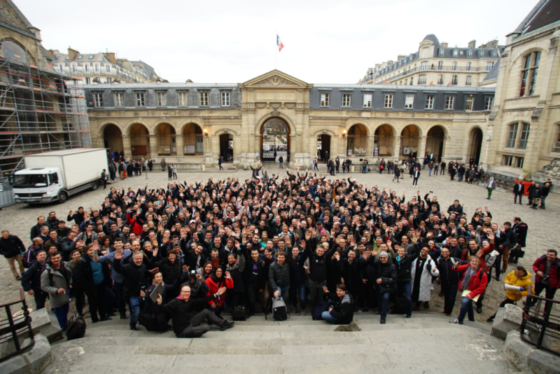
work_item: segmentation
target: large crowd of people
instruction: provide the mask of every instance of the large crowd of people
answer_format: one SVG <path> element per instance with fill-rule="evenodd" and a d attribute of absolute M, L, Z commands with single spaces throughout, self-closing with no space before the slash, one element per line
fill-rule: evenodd
<path fill-rule="evenodd" d="M 231 177 L 221 180 L 172 182 L 163 187 L 113 188 L 96 209 L 70 211 L 67 217 L 57 217 L 55 212 L 39 217 L 30 230 L 31 245 L 26 249 L 21 239 L 4 230 L 0 242 L 1 253 L 7 258 L 12 272 L 29 294 L 34 296 L 37 309 L 44 308 L 47 298 L 63 330 L 66 326 L 70 302 L 74 302 L 78 314 L 82 315 L 87 302 L 92 323 L 108 320 L 118 312 L 121 319 L 129 319 L 132 331 L 142 325 L 152 331 L 164 331 L 171 327 L 178 337 L 200 336 L 208 330 L 207 321 L 225 330 L 234 326 L 224 316 L 243 307 L 248 317 L 260 311 L 269 311 L 272 298 L 283 298 L 293 314 L 312 315 L 333 323 L 350 323 L 355 312 L 377 311 L 383 324 L 391 313 L 411 318 L 413 311 L 428 308 L 434 284 L 445 301 L 444 313 L 451 317 L 457 297 L 461 298 L 461 308 L 451 322 L 462 324 L 465 318 L 474 321 L 474 310 L 482 312 L 485 291 L 494 271 L 496 281 L 507 270 L 508 262 L 516 263 L 526 244 L 528 225 L 516 216 L 512 222 L 496 222 L 486 206 L 467 213 L 458 199 L 446 208 L 432 192 L 407 196 L 391 189 L 359 183 L 353 178 L 331 179 L 310 172 L 274 176 L 256 167 L 250 179 L 242 180 Z M 555 250 L 550 250 L 533 265 L 537 276 L 536 291 L 552 298 L 560 284 L 560 268 Z M 530 286 L 530 272 L 518 266 L 506 276 L 506 281 Z M 503 305 L 526 294 L 526 290 L 508 296 Z"/>

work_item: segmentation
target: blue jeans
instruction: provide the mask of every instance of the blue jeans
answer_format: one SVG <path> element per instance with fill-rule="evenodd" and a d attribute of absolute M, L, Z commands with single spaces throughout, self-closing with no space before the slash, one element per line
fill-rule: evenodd
<path fill-rule="evenodd" d="M 283 300 L 287 300 L 286 298 L 290 288 L 290 286 L 287 286 L 283 287 L 277 286 L 277 289 L 280 293 Z"/>
<path fill-rule="evenodd" d="M 431 168 L 429 168 L 429 176 L 431 176 L 432 172 L 433 169 Z"/>
<path fill-rule="evenodd" d="M 465 316 L 468 312 L 468 320 L 474 322 L 474 318 L 473 301 L 467 297 L 463 297 L 461 300 L 461 305 L 460 312 L 458 318 L 459 322 L 463 322 Z"/>
<path fill-rule="evenodd" d="M 324 320 L 330 323 L 336 323 L 336 318 L 331 315 L 329 311 L 324 311 L 321 316 L 323 320 Z"/>
<path fill-rule="evenodd" d="M 130 300 L 129 304 L 130 310 L 130 325 L 131 327 L 135 327 L 138 320 L 139 315 L 140 311 L 140 306 L 139 301 L 140 297 L 138 296 L 136 297 L 131 297 Z"/>
<path fill-rule="evenodd" d="M 386 318 L 387 312 L 389 306 L 389 302 L 391 294 L 390 292 L 386 292 L 384 293 L 379 293 L 379 299 L 378 297 L 379 303 L 378 301 L 379 306 L 379 310 L 381 318 Z"/>
<path fill-rule="evenodd" d="M 398 281 L 397 283 L 398 293 L 399 297 L 402 297 L 404 293 L 407 300 L 407 304 L 406 313 L 407 315 L 411 315 L 412 311 L 412 307 L 411 292 L 412 285 L 410 281 Z"/>
<path fill-rule="evenodd" d="M 64 305 L 53 309 L 54 312 L 58 321 L 60 327 L 63 332 L 64 330 L 65 332 L 68 321 L 67 316 L 68 316 L 69 308 L 69 303 L 68 303 Z"/>
<path fill-rule="evenodd" d="M 426 166 L 426 164 L 423 164 L 422 170 L 425 170 Z"/>
<path fill-rule="evenodd" d="M 279 165 L 280 168 L 283 168 L 283 162 L 280 162 Z"/>
<path fill-rule="evenodd" d="M 302 312 L 303 311 L 305 311 L 306 294 L 305 291 L 305 284 L 306 283 L 302 282 L 299 284 L 291 284 L 290 287 L 290 300 L 291 304 L 295 309 L 297 306 L 297 302 L 298 290 L 299 292 L 299 298 Z"/>

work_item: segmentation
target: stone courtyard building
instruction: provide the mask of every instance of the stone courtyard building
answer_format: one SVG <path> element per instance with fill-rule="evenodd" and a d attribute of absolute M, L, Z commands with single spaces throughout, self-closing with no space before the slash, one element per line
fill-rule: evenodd
<path fill-rule="evenodd" d="M 330 157 L 352 158 L 354 166 L 366 157 L 373 163 L 379 158 L 407 159 L 412 155 L 422 155 L 426 152 L 434 153 L 438 160 L 485 158 L 489 144 L 483 139 L 494 97 L 494 87 L 444 87 L 373 85 L 338 85 L 310 84 L 278 70 L 274 70 L 246 82 L 238 84 L 220 84 L 172 83 L 101 85 L 85 86 L 93 146 L 108 148 L 112 152 L 124 152 L 125 157 L 140 158 L 150 157 L 158 163 L 163 157 L 168 162 L 178 163 L 179 168 L 199 170 L 204 166 L 216 165 L 218 156 L 244 167 L 254 162 L 272 160 L 274 151 L 293 167 L 306 167 L 311 165 L 313 158 L 328 151 Z"/>

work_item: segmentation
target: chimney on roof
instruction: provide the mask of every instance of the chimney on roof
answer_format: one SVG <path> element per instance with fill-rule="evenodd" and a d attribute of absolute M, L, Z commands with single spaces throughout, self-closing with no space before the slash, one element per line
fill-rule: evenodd
<path fill-rule="evenodd" d="M 400 60 L 405 58 L 407 56 L 403 55 L 398 55 L 397 60 L 399 60 L 400 62 Z"/>
<path fill-rule="evenodd" d="M 468 43 L 468 48 L 476 48 L 476 40 L 473 40 Z"/>
<path fill-rule="evenodd" d="M 103 54 L 114 64 L 116 64 L 116 54 L 113 52 L 107 52 Z"/>
<path fill-rule="evenodd" d="M 448 47 L 448 43 L 447 42 L 444 42 L 440 43 L 440 45 L 442 48 L 446 48 Z"/>
<path fill-rule="evenodd" d="M 485 44 L 480 46 L 479 48 L 490 48 L 488 49 L 498 48 L 498 40 L 493 40 L 491 41 L 490 41 Z"/>
<path fill-rule="evenodd" d="M 69 47 L 68 50 L 68 54 L 69 60 L 74 60 L 74 59 L 80 52 L 76 50 Z"/>

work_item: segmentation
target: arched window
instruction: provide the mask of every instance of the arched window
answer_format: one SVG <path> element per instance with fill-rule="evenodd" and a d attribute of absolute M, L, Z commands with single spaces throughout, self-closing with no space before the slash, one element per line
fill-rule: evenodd
<path fill-rule="evenodd" d="M 525 56 L 523 63 L 523 67 L 521 71 L 521 78 L 522 76 L 520 91 L 520 96 L 528 96 L 533 95 L 535 89 L 538 72 L 539 63 L 540 63 L 541 52 L 539 51 L 537 52 L 533 52 Z"/>
<path fill-rule="evenodd" d="M 27 54 L 24 49 L 15 43 L 9 40 L 2 42 L 2 50 L 4 58 L 9 60 L 18 62 L 26 64 L 28 63 Z"/>

